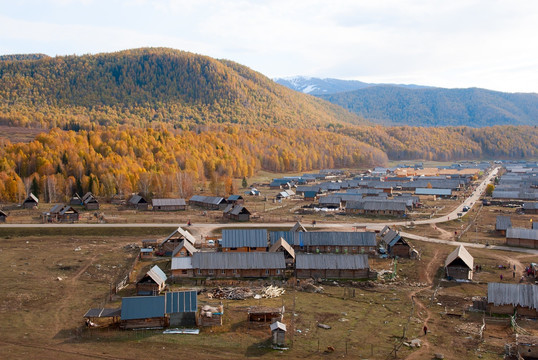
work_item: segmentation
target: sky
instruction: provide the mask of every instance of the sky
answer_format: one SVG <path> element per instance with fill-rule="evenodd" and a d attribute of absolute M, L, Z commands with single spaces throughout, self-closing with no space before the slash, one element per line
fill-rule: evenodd
<path fill-rule="evenodd" d="M 478 87 L 507 92 L 538 92 L 538 1 L 530 0 L 293 0 L 0 0 L 0 54 L 42 53 L 52 56 L 93 54 L 143 47 L 167 47 L 234 61 L 247 66 L 271 78 L 301 75 L 379 83 L 415 84 L 452 88 Z"/>

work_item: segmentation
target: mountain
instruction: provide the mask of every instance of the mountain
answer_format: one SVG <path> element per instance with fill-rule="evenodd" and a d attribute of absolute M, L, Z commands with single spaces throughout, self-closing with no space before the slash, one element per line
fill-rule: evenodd
<path fill-rule="evenodd" d="M 293 90 L 316 96 L 332 94 L 357 90 L 379 85 L 381 84 L 366 83 L 354 80 L 342 80 L 331 78 L 319 78 L 299 76 L 294 77 L 280 78 L 275 78 L 274 81 Z M 426 88 L 425 86 L 413 85 L 402 85 L 390 84 L 392 85 L 407 88 Z"/>
<path fill-rule="evenodd" d="M 277 84 L 265 76 L 237 63 L 167 48 L 144 48 L 118 52 L 93 55 L 52 57 L 37 55 L 22 55 L 4 56 L 0 64 L 0 123 L 47 127 L 64 126 L 66 121 L 70 123 L 129 124 L 144 126 L 153 122 L 163 122 L 179 126 L 194 124 L 223 123 L 260 124 L 271 126 L 331 126 L 335 124 L 358 124 L 365 121 L 357 116 L 323 100 L 295 92 Z"/>
<path fill-rule="evenodd" d="M 412 89 L 393 86 L 375 86 L 354 91 L 320 96 L 322 98 L 349 110 L 371 121 L 391 125 L 428 126 L 463 126 L 480 127 L 498 125 L 536 125 L 538 118 L 538 94 L 532 93 L 506 93 L 476 88 L 460 89 L 427 88 L 423 89 Z"/>

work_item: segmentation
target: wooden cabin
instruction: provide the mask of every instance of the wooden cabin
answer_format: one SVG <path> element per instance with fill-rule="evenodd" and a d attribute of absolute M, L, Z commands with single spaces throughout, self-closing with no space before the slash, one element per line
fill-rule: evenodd
<path fill-rule="evenodd" d="M 451 279 L 464 280 L 472 280 L 473 274 L 474 259 L 473 258 L 463 245 L 459 245 L 453 252 L 448 255 L 445 262 L 445 269 L 447 278 Z"/>
<path fill-rule="evenodd" d="M 193 195 L 189 201 L 189 205 L 193 206 L 197 206 L 205 209 L 222 210 L 228 205 L 225 199 L 221 197 L 206 196 L 198 195 Z"/>
<path fill-rule="evenodd" d="M 198 251 L 188 240 L 182 240 L 178 245 L 173 251 L 171 256 L 174 257 L 186 257 L 191 256 Z"/>
<path fill-rule="evenodd" d="M 409 258 L 411 254 L 411 247 L 407 240 L 402 237 L 399 233 L 393 230 L 389 230 L 382 238 L 381 243 L 384 244 L 388 254 L 392 256 L 402 257 L 405 258 Z"/>
<path fill-rule="evenodd" d="M 538 248 L 538 230 L 534 229 L 518 228 L 512 228 L 507 228 L 506 235 L 506 241 L 507 245 L 525 247 L 530 248 L 534 248 L 534 249 Z"/>
<path fill-rule="evenodd" d="M 8 216 L 7 213 L 1 210 L 0 211 L 0 223 L 5 223 Z"/>
<path fill-rule="evenodd" d="M 145 198 L 144 198 L 140 195 L 134 195 L 129 198 L 129 199 L 126 204 L 130 207 L 135 209 L 139 211 L 144 211 L 148 210 L 148 205 L 149 205 Z"/>
<path fill-rule="evenodd" d="M 244 204 L 244 198 L 240 195 L 230 195 L 226 200 L 228 204 L 239 205 Z"/>
<path fill-rule="evenodd" d="M 23 201 L 22 206 L 23 208 L 28 209 L 37 209 L 39 204 L 39 199 L 32 193 L 30 193 L 27 198 Z"/>
<path fill-rule="evenodd" d="M 313 253 L 326 253 L 349 254 L 360 254 L 364 253 L 375 254 L 376 244 L 375 232 L 346 232 L 330 231 L 328 232 L 298 232 L 292 233 L 293 242 L 287 240 L 288 238 L 284 237 L 293 247 L 296 253 L 300 252 Z M 273 243 L 273 238 L 270 239 Z"/>
<path fill-rule="evenodd" d="M 223 217 L 229 219 L 237 221 L 249 221 L 250 219 L 251 214 L 249 210 L 244 207 L 243 205 L 238 205 L 230 204 L 224 209 L 223 213 Z"/>
<path fill-rule="evenodd" d="M 179 198 L 168 198 L 164 199 L 152 199 L 152 209 L 155 211 L 181 211 L 186 210 L 187 206 L 185 199 Z"/>
<path fill-rule="evenodd" d="M 153 295 L 157 295 L 166 288 L 166 282 L 167 278 L 164 272 L 156 265 L 155 265 L 137 282 L 136 287 L 137 295 L 142 296 Z"/>
<path fill-rule="evenodd" d="M 79 221 L 79 212 L 70 205 L 56 205 L 48 212 L 42 214 L 42 218 L 43 222 L 73 223 L 74 222 Z"/>
<path fill-rule="evenodd" d="M 84 207 L 87 210 L 97 210 L 101 207 L 97 199 L 91 192 L 87 192 L 82 198 Z"/>
<path fill-rule="evenodd" d="M 278 241 L 273 244 L 269 249 L 268 252 L 272 253 L 273 252 L 283 252 L 285 257 L 286 267 L 289 269 L 294 267 L 295 261 L 295 252 L 292 246 L 285 240 L 281 237 Z"/>
<path fill-rule="evenodd" d="M 508 216 L 502 216 L 500 215 L 496 217 L 496 223 L 495 230 L 502 235 L 506 235 L 506 231 L 510 228 L 512 227 L 511 218 Z"/>
<path fill-rule="evenodd" d="M 78 193 L 75 193 L 70 199 L 69 204 L 73 206 L 82 206 L 83 204 L 83 203 L 82 199 Z"/>

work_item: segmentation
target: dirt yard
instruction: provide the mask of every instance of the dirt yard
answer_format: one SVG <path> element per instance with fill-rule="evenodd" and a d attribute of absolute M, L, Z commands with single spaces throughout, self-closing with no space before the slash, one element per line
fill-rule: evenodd
<path fill-rule="evenodd" d="M 217 328 L 204 328 L 199 335 L 164 335 L 159 331 L 121 331 L 113 329 L 89 330 L 84 326 L 82 316 L 91 307 L 119 307 L 119 297 L 109 297 L 110 286 L 130 267 L 136 253 L 129 245 L 148 238 L 147 234 L 131 236 L 97 234 L 80 236 L 66 235 L 29 236 L 16 233 L 0 240 L 0 270 L 3 275 L 3 290 L 0 294 L 0 352 L 4 358 L 70 359 L 76 358 L 123 359 L 154 358 L 171 359 L 188 352 L 191 359 L 222 359 L 252 357 L 277 358 L 284 356 L 295 358 L 335 358 L 340 357 L 378 359 L 394 358 L 395 350 L 398 358 L 431 359 L 434 353 L 443 353 L 447 359 L 468 359 L 472 358 L 499 359 L 505 342 L 511 341 L 513 334 L 507 325 L 487 325 L 484 342 L 478 338 L 475 331 L 482 321 L 476 314 L 466 312 L 472 297 L 486 295 L 486 281 L 498 281 L 500 274 L 504 274 L 505 281 L 513 281 L 510 270 L 498 268 L 500 264 L 516 264 L 518 273 L 533 257 L 495 251 L 470 249 L 476 263 L 482 265 L 482 271 L 477 274 L 478 283 L 458 283 L 442 281 L 442 263 L 452 247 L 426 243 L 415 243 L 422 255 L 421 260 L 399 260 L 396 266 L 398 275 L 394 280 L 337 284 L 330 282 L 322 284 L 325 293 L 311 293 L 296 291 L 290 286 L 281 298 L 237 301 L 224 300 L 224 326 Z M 246 320 L 246 310 L 250 305 L 285 306 L 284 322 L 288 327 L 287 340 L 290 350 L 278 351 L 270 349 L 270 333 L 267 325 L 250 324 Z M 378 270 L 394 268 L 391 260 L 372 260 L 372 267 Z M 418 349 L 412 349 L 403 344 L 419 338 L 423 346 Z M 535 322 L 521 322 L 521 326 L 538 335 Z M 203 294 L 199 296 L 199 303 L 216 303 Z M 118 295 L 133 295 L 134 289 L 133 284 Z M 152 262 L 145 262 L 136 267 L 142 271 Z M 328 330 L 317 327 L 318 322 L 332 327 Z M 429 329 L 427 336 L 421 332 L 425 323 Z M 160 264 L 167 268 L 166 260 Z"/>

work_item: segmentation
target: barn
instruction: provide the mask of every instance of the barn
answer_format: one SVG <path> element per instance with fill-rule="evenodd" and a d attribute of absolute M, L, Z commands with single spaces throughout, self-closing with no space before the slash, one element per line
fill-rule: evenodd
<path fill-rule="evenodd" d="M 507 245 L 518 246 L 530 248 L 538 248 L 538 230 L 534 229 L 518 228 L 509 228 L 506 232 L 506 241 Z"/>
<path fill-rule="evenodd" d="M 487 303 L 487 311 L 491 313 L 500 314 L 507 314 L 512 315 L 516 310 L 518 315 L 526 316 L 535 318 L 538 317 L 538 286 L 529 284 L 497 283 L 488 283 Z"/>
<path fill-rule="evenodd" d="M 410 257 L 411 251 L 411 247 L 407 240 L 402 237 L 399 233 L 393 230 L 389 230 L 383 237 L 381 241 L 384 243 L 388 253 L 392 256 L 395 256 L 407 258 Z"/>
<path fill-rule="evenodd" d="M 457 279 L 464 280 L 472 280 L 473 274 L 474 259 L 473 258 L 463 245 L 459 245 L 453 252 L 449 254 L 445 262 L 445 269 L 447 278 Z"/>
<path fill-rule="evenodd" d="M 145 198 L 144 198 L 140 195 L 134 195 L 127 201 L 127 205 L 130 207 L 140 211 L 144 211 L 148 210 L 148 203 Z"/>
<path fill-rule="evenodd" d="M 171 198 L 167 199 L 152 199 L 152 209 L 155 211 L 175 211 L 186 210 L 187 207 L 185 199 L 179 198 Z"/>
<path fill-rule="evenodd" d="M 99 203 L 97 199 L 91 192 L 88 192 L 83 196 L 82 201 L 83 199 L 83 204 L 86 210 L 98 210 L 100 207 Z"/>

